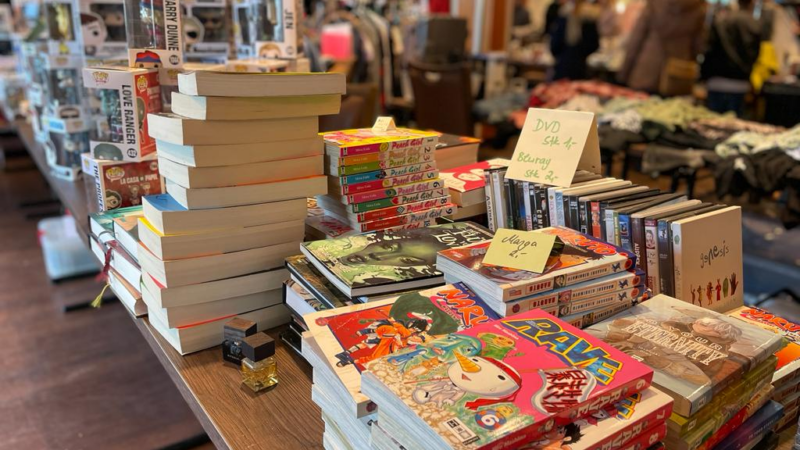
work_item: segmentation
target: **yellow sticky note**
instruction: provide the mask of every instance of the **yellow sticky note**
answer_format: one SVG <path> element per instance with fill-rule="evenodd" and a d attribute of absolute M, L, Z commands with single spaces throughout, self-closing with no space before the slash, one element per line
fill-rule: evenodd
<path fill-rule="evenodd" d="M 529 271 L 536 273 L 542 273 L 556 241 L 556 236 L 539 232 L 514 230 L 501 228 L 495 234 L 484 258 L 482 263 Z"/>

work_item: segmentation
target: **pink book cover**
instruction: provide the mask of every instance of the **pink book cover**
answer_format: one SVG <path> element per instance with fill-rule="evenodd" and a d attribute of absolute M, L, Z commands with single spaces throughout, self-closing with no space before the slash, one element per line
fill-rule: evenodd
<path fill-rule="evenodd" d="M 627 397 L 647 389 L 652 381 L 653 370 L 634 359 L 539 309 L 477 326 L 374 361 L 368 365 L 362 381 L 362 390 L 389 413 L 400 408 L 421 426 L 427 425 L 441 438 L 441 442 L 457 450 L 485 448 L 514 448 L 542 437 L 552 430 L 604 410 Z M 396 397 L 383 404 L 379 399 L 387 389 Z"/>
<path fill-rule="evenodd" d="M 466 192 L 478 189 L 484 188 L 485 185 L 483 172 L 488 169 L 507 166 L 509 161 L 501 159 L 495 159 L 476 163 L 447 170 L 440 171 L 440 178 L 444 180 L 446 186 L 450 189 L 460 192 Z"/>

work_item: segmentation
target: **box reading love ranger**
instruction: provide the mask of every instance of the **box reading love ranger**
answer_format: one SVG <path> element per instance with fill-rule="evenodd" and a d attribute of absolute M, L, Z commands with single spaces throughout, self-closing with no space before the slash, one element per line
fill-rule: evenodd
<path fill-rule="evenodd" d="M 765 360 L 782 346 L 781 337 L 754 325 L 663 295 L 659 295 L 611 318 L 587 328 L 586 332 L 652 367 L 655 371 L 653 381 L 656 386 L 672 396 L 675 401 L 674 412 L 688 418 L 709 402 L 713 396 Z"/>
<path fill-rule="evenodd" d="M 604 409 L 631 395 L 644 390 L 650 385 L 653 371 L 625 354 L 540 310 L 535 310 L 480 325 L 371 362 L 362 376 L 362 391 L 377 404 L 381 413 L 390 415 L 429 449 L 457 449 L 510 448 L 536 440 L 557 426 L 563 426 Z M 393 361 L 407 359 L 406 365 L 396 365 Z"/>

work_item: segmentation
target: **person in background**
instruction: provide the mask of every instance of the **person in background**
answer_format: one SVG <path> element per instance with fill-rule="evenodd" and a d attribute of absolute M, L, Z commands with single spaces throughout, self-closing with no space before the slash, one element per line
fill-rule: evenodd
<path fill-rule="evenodd" d="M 701 77 L 705 80 L 708 94 L 707 105 L 709 109 L 720 113 L 734 111 L 739 117 L 743 116 L 745 95 L 751 91 L 750 76 L 758 57 L 762 39 L 768 39 L 768 20 L 764 16 L 754 17 L 754 0 L 738 0 L 739 9 L 735 11 L 721 11 L 714 19 L 710 29 L 707 49 L 701 69 Z"/>
<path fill-rule="evenodd" d="M 698 55 L 703 38 L 703 29 L 706 5 L 705 0 L 649 0 L 628 39 L 626 58 L 617 76 L 619 82 L 631 88 L 654 93 L 658 91 L 660 79 L 669 58 L 694 61 Z"/>
<path fill-rule="evenodd" d="M 553 79 L 585 79 L 587 75 L 586 58 L 599 48 L 599 35 L 597 25 L 597 19 L 599 15 L 597 6 L 581 0 L 573 0 L 562 5 L 554 25 L 550 43 L 551 51 L 556 61 Z"/>

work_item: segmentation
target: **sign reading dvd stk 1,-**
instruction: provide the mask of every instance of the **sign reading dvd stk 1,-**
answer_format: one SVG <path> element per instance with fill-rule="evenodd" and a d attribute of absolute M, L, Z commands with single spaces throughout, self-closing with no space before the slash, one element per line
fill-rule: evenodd
<path fill-rule="evenodd" d="M 576 170 L 585 170 L 596 173 L 601 171 L 599 143 L 594 113 L 530 108 L 506 176 L 511 179 L 564 187 L 570 186 Z"/>

